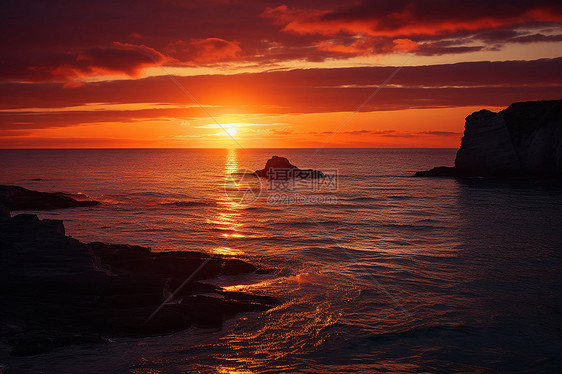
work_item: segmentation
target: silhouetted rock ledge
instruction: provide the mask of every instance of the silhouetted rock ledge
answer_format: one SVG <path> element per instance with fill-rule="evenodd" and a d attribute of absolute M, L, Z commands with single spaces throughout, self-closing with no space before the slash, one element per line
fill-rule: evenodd
<path fill-rule="evenodd" d="M 46 210 L 64 208 L 82 207 L 93 206 L 101 204 L 100 202 L 91 200 L 80 201 L 62 193 L 54 193 L 40 192 L 26 189 L 22 187 L 16 186 L 0 185 L 0 205 L 4 205 L 10 210 Z"/>
<path fill-rule="evenodd" d="M 185 329 L 193 325 L 208 328 L 220 328 L 225 319 L 239 313 L 267 310 L 277 303 L 273 297 L 224 291 L 221 287 L 199 282 L 204 279 L 211 279 L 223 275 L 230 275 L 267 272 L 241 260 L 213 257 L 197 252 L 153 252 L 148 248 L 139 246 L 107 244 L 99 242 L 85 244 L 67 236 L 62 221 L 45 219 L 41 220 L 34 214 L 20 214 L 12 217 L 3 213 L 0 217 L 0 326 L 0 335 L 5 342 L 12 345 L 11 355 L 25 356 L 48 352 L 58 347 L 70 344 L 104 342 L 108 336 L 140 336 L 169 333 Z M 192 274 L 189 282 L 170 298 L 171 294 Z M 169 300 L 152 318 L 148 318 L 165 300 Z"/>
<path fill-rule="evenodd" d="M 303 179 L 322 178 L 326 177 L 321 171 L 309 169 L 301 169 L 296 166 L 291 164 L 287 158 L 276 156 L 274 156 L 266 162 L 265 168 L 255 171 L 254 174 L 261 178 L 276 179 L 282 179 L 284 180 L 294 178 Z"/>
<path fill-rule="evenodd" d="M 523 102 L 511 104 L 508 108 L 496 113 L 486 110 L 481 110 L 466 117 L 465 129 L 461 144 L 456 156 L 454 167 L 437 167 L 428 171 L 417 172 L 414 176 L 425 177 L 481 177 L 509 179 L 514 178 L 562 178 L 562 100 Z"/>

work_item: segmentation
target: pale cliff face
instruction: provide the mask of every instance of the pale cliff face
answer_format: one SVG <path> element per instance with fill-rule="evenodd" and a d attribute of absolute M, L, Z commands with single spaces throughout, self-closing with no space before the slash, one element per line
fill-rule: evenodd
<path fill-rule="evenodd" d="M 494 171 L 515 170 L 520 169 L 520 163 L 511 140 L 510 134 L 505 121 L 502 115 L 486 110 L 482 110 L 472 114 L 466 118 L 465 131 L 455 162 L 456 168 L 478 172 L 482 170 Z"/>
<path fill-rule="evenodd" d="M 562 175 L 562 100 L 547 101 L 516 103 L 499 113 L 483 110 L 474 113 L 466 118 L 465 130 L 461 145 L 455 161 L 455 166 L 460 170 L 479 175 L 493 175 L 499 173 L 525 172 Z"/>

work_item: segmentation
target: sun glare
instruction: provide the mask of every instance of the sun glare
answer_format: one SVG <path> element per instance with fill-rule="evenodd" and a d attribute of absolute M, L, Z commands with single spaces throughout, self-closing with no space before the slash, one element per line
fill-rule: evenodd
<path fill-rule="evenodd" d="M 236 136 L 237 132 L 237 129 L 235 128 L 229 128 L 225 130 L 228 135 L 232 137 Z"/>

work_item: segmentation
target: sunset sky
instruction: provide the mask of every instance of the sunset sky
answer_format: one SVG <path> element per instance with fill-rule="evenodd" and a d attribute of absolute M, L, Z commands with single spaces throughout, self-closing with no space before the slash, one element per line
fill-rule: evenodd
<path fill-rule="evenodd" d="M 2 1 L 1 23 L 2 43 L 0 65 L 1 93 L 0 148 L 221 147 L 236 147 L 231 135 L 244 147 L 316 147 L 328 140 L 327 147 L 459 147 L 465 116 L 478 109 L 500 110 L 513 102 L 562 98 L 562 1 L 449 1 L 433 0 L 357 1 L 306 0 L 281 2 L 212 0 L 196 1 L 12 1 Z M 374 93 L 390 77 L 387 86 Z M 341 127 L 339 133 L 329 139 L 333 131 Z"/>

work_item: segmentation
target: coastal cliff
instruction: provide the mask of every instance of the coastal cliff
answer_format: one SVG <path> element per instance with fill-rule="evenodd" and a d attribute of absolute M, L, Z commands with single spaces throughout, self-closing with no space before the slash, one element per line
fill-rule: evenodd
<path fill-rule="evenodd" d="M 483 110 L 473 113 L 466 118 L 464 135 L 461 141 L 461 145 L 457 153 L 454 167 L 439 167 L 426 171 L 416 173 L 416 176 L 495 177 L 562 177 L 562 100 L 522 102 L 512 104 L 507 108 L 497 113 L 487 110 Z"/>

